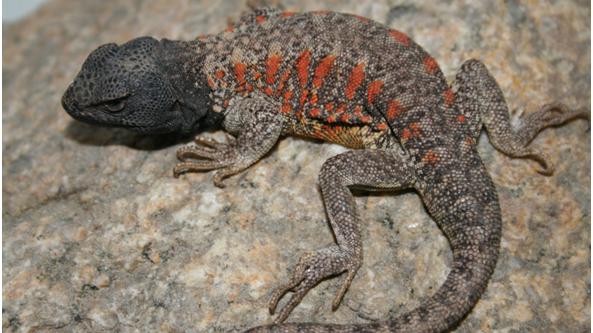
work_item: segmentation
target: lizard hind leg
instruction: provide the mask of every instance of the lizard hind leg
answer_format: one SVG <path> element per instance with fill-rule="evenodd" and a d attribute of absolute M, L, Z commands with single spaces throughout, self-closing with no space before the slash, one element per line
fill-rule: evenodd
<path fill-rule="evenodd" d="M 589 119 L 590 115 L 586 110 L 571 110 L 563 104 L 558 102 L 544 105 L 541 109 L 522 118 L 522 125 L 515 129 L 511 124 L 507 104 L 500 88 L 483 63 L 474 59 L 464 62 L 457 74 L 453 87 L 455 94 L 455 105 L 467 121 L 473 138 L 477 139 L 483 126 L 485 127 L 491 143 L 498 150 L 511 157 L 530 158 L 538 162 L 542 168 L 538 172 L 547 175 L 553 174 L 553 167 L 546 154 L 527 145 L 544 129 L 548 127 L 561 125 L 569 121 L 579 118 Z"/>
<path fill-rule="evenodd" d="M 398 150 L 353 150 L 330 158 L 323 164 L 319 177 L 319 182 L 328 218 L 336 238 L 337 244 L 315 251 L 305 253 L 300 259 L 294 270 L 290 280 L 276 289 L 272 295 L 269 306 L 272 315 L 280 299 L 289 291 L 293 292 L 290 300 L 280 311 L 275 321 L 276 325 L 285 320 L 293 309 L 297 306 L 309 290 L 322 280 L 345 272 L 347 273 L 334 299 L 332 306 L 333 310 L 337 309 L 345 293 L 350 285 L 362 263 L 362 249 L 361 236 L 359 228 L 360 223 L 354 199 L 349 187 L 354 186 L 361 188 L 373 190 L 394 190 L 412 187 L 415 180 L 414 170 L 407 161 L 408 157 Z"/>

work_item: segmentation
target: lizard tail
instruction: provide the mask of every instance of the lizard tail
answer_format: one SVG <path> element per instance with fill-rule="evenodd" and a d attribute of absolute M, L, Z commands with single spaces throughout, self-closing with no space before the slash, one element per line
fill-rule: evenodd
<path fill-rule="evenodd" d="M 446 280 L 436 293 L 427 299 L 417 308 L 387 323 L 388 332 L 442 332 L 456 325 L 474 306 L 485 289 L 496 264 L 498 256 L 499 232 L 495 245 L 480 249 L 480 256 L 472 258 L 471 253 L 476 250 L 470 246 L 453 251 L 454 258 L 451 270 Z"/>
<path fill-rule="evenodd" d="M 394 319 L 387 321 L 367 324 L 329 325 L 310 323 L 292 323 L 256 327 L 246 332 L 253 333 L 269 333 L 273 332 L 282 333 L 327 333 L 384 332 L 431 333 L 442 332 L 454 326 L 471 310 L 485 289 L 497 262 L 501 235 L 501 223 L 500 210 L 496 199 L 482 204 L 457 205 L 443 217 L 435 218 L 449 240 L 453 254 L 453 261 L 451 270 L 443 284 L 436 293 L 423 301 L 419 307 Z"/>

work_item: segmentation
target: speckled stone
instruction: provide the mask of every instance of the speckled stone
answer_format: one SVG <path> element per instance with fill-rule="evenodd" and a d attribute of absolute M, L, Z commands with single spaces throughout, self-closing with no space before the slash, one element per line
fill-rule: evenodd
<path fill-rule="evenodd" d="M 184 143 L 171 136 L 146 138 L 118 129 L 95 128 L 71 120 L 60 106 L 60 96 L 90 51 L 102 43 L 121 42 L 144 34 L 181 40 L 222 30 L 246 8 L 243 3 L 209 1 L 83 1 L 55 0 L 20 22 L 4 26 L 3 45 L 3 329 L 7 332 L 97 332 L 102 331 L 233 332 L 271 321 L 266 304 L 272 289 L 288 277 L 288 272 L 303 252 L 333 243 L 316 182 L 323 161 L 344 148 L 291 138 L 281 141 L 270 155 L 241 175 L 230 178 L 224 191 L 213 186 L 210 174 L 189 174 L 175 180 L 172 176 L 176 148 Z M 478 147 L 496 184 L 503 214 L 503 236 L 500 260 L 487 291 L 455 332 L 588 332 L 590 328 L 590 136 L 585 122 L 576 122 L 562 128 L 546 131 L 533 143 L 549 153 L 557 168 L 553 177 L 544 177 L 533 172 L 534 162 L 510 159 L 495 151 L 483 136 Z M 285 8 L 299 11 L 325 9 L 361 14 L 406 32 L 438 60 L 449 80 L 464 60 L 474 57 L 484 61 L 500 84 L 513 111 L 513 117 L 536 110 L 542 104 L 557 98 L 573 106 L 590 107 L 590 1 L 330 1 L 284 1 Z M 331 302 L 339 284 L 336 279 L 325 281 L 309 293 L 289 320 L 335 323 L 363 323 L 402 313 L 436 290 L 446 276 L 451 258 L 448 243 L 426 212 L 415 192 L 357 196 L 363 222 L 364 263 L 338 311 L 331 312 Z"/>

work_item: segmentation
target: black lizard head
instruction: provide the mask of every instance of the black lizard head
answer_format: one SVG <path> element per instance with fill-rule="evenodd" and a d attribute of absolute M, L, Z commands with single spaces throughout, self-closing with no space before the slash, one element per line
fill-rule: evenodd
<path fill-rule="evenodd" d="M 176 132 L 189 133 L 197 127 L 201 119 L 209 112 L 210 106 L 208 86 L 197 70 L 192 77 L 183 67 L 191 66 L 192 61 L 197 61 L 198 55 L 189 51 L 182 43 L 167 40 L 159 41 L 150 37 L 140 37 L 119 46 L 113 43 L 100 46 L 89 55 L 75 79 L 67 89 L 62 98 L 62 104 L 67 113 L 77 120 L 93 124 L 128 128 L 137 132 L 150 134 Z"/>

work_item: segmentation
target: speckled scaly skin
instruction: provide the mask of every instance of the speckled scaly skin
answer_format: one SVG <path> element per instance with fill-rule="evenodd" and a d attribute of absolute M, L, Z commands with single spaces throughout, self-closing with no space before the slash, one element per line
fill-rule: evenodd
<path fill-rule="evenodd" d="M 195 145 L 179 149 L 174 175 L 192 171 L 214 170 L 214 183 L 222 188 L 224 178 L 241 172 L 263 157 L 283 135 L 295 135 L 316 138 L 356 148 L 327 160 L 320 171 L 319 182 L 328 217 L 337 241 L 337 245 L 303 254 L 289 279 L 272 293 L 269 311 L 273 313 L 279 300 L 289 291 L 293 292 L 289 301 L 279 312 L 273 325 L 254 328 L 250 332 L 440 332 L 452 327 L 471 310 L 484 290 L 497 262 L 501 233 L 501 216 L 495 188 L 476 150 L 476 142 L 483 126 L 487 130 L 491 143 L 501 152 L 514 157 L 529 157 L 541 163 L 541 173 L 550 174 L 553 169 L 543 154 L 527 145 L 545 127 L 588 116 L 586 111 L 572 111 L 559 103 L 552 103 L 525 118 L 522 126 L 516 129 L 511 127 L 506 103 L 498 85 L 481 62 L 472 59 L 463 64 L 452 86 L 448 85 L 435 60 L 403 33 L 362 17 L 323 11 L 298 14 L 263 8 L 247 14 L 224 32 L 187 42 L 139 38 L 122 45 L 107 44 L 91 53 L 78 76 L 65 93 L 62 102 L 66 111 L 76 119 L 96 124 L 125 127 L 143 133 L 181 132 L 190 134 L 203 124 L 220 126 L 233 135 L 226 144 L 198 137 Z M 363 262 L 360 223 L 351 191 L 351 186 L 387 190 L 413 188 L 420 194 L 430 214 L 448 238 L 453 251 L 453 261 L 450 273 L 442 286 L 416 309 L 384 322 L 360 325 L 282 324 L 311 288 L 323 279 L 343 273 L 341 285 L 332 305 L 336 309 Z"/>

